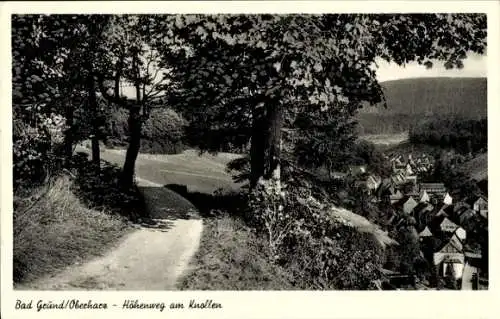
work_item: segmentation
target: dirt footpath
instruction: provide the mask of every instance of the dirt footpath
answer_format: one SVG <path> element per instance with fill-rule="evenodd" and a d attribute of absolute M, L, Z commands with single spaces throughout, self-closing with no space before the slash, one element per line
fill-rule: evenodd
<path fill-rule="evenodd" d="M 147 205 L 154 207 L 153 223 L 138 225 L 136 230 L 127 236 L 104 256 L 90 261 L 84 264 L 71 266 L 64 271 L 52 277 L 43 278 L 18 289 L 61 290 L 175 290 L 177 280 L 188 268 L 189 261 L 198 249 L 203 226 L 202 221 L 196 214 L 194 206 L 181 197 L 158 184 L 139 179 L 138 183 L 145 198 Z M 165 197 L 169 197 L 168 205 L 172 206 L 178 199 L 184 212 L 180 212 L 173 207 L 163 207 L 161 199 Z"/>

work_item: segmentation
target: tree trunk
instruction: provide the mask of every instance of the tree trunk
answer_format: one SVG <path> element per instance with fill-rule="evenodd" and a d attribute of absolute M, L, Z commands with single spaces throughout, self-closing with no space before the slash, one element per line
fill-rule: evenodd
<path fill-rule="evenodd" d="M 261 177 L 265 179 L 274 178 L 279 181 L 281 177 L 280 170 L 280 164 L 282 136 L 281 130 L 282 130 L 283 117 L 282 108 L 279 102 L 275 101 L 272 105 L 268 107 L 265 114 L 260 113 L 254 108 L 254 118 L 252 126 L 251 157 L 251 165 L 250 188 L 254 188 Z"/>
<path fill-rule="evenodd" d="M 129 126 L 130 138 L 129 146 L 126 153 L 125 161 L 122 173 L 122 187 L 129 188 L 133 186 L 136 160 L 138 156 L 140 148 L 142 125 L 141 107 L 144 101 L 141 98 L 141 88 L 139 76 L 139 71 L 137 61 L 137 55 L 134 55 L 133 66 L 136 73 L 135 77 L 136 101 L 135 105 L 131 106 L 128 123 Z"/>
<path fill-rule="evenodd" d="M 92 136 L 91 140 L 92 148 L 92 161 L 95 166 L 97 170 L 100 170 L 100 157 L 99 134 L 98 109 L 96 95 L 95 81 L 93 75 L 92 69 L 89 67 L 89 74 L 87 79 L 88 101 L 89 108 L 90 112 L 90 116 L 92 121 Z"/>
<path fill-rule="evenodd" d="M 142 125 L 139 106 L 133 106 L 130 110 L 129 118 L 128 122 L 130 135 L 129 147 L 127 149 L 126 156 L 123 168 L 122 173 L 121 183 L 124 188 L 127 189 L 133 186 L 135 170 L 135 163 L 139 153 L 140 148 L 140 144 Z"/>
<path fill-rule="evenodd" d="M 267 141 L 266 145 L 268 149 L 267 150 L 265 160 L 265 170 L 264 175 L 265 179 L 274 178 L 279 181 L 280 179 L 280 167 L 282 135 L 281 131 L 282 129 L 283 119 L 282 108 L 279 102 L 277 100 L 268 110 L 267 116 L 268 124 L 267 122 L 268 132 Z"/>
<path fill-rule="evenodd" d="M 258 181 L 264 174 L 265 143 L 266 137 L 266 126 L 265 119 L 262 113 L 255 106 L 253 110 L 252 133 L 250 149 L 250 164 L 251 168 L 250 177 L 250 189 L 252 189 L 256 186 Z"/>

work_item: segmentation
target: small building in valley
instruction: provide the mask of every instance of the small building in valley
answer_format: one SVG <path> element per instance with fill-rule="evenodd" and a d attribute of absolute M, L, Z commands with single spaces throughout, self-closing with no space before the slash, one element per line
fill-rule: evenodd
<path fill-rule="evenodd" d="M 444 183 L 420 183 L 420 191 L 425 191 L 431 196 L 437 196 L 441 198 L 447 193 L 446 187 L 445 187 Z"/>
<path fill-rule="evenodd" d="M 419 196 L 419 202 L 426 202 L 426 203 L 430 202 L 430 198 L 426 190 L 421 190 Z"/>
<path fill-rule="evenodd" d="M 394 203 L 394 207 L 407 214 L 411 214 L 413 210 L 418 204 L 418 202 L 411 196 L 403 196 L 398 202 Z"/>
<path fill-rule="evenodd" d="M 488 216 L 488 203 L 486 198 L 482 196 L 474 196 L 469 198 L 468 198 L 466 202 L 470 205 L 473 210 L 477 212 L 486 219 Z"/>
<path fill-rule="evenodd" d="M 444 204 L 448 205 L 452 205 L 453 201 L 453 198 L 448 194 L 450 193 L 445 193 L 444 197 L 443 195 L 443 200 L 442 200 Z"/>
<path fill-rule="evenodd" d="M 463 250 L 463 245 L 460 239 L 454 233 L 448 241 L 444 241 L 442 246 L 437 249 L 433 256 L 433 261 L 434 265 L 438 268 L 438 272 L 442 277 L 447 273 L 448 267 L 453 267 L 455 279 L 459 279 L 462 277 L 465 261 L 465 256 Z"/>

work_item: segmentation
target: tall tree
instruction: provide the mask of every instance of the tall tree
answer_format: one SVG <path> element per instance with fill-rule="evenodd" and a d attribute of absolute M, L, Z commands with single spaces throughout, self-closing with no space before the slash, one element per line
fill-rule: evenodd
<path fill-rule="evenodd" d="M 190 116 L 200 132 L 206 137 L 202 147 L 209 150 L 217 150 L 221 143 L 228 139 L 245 143 L 251 140 L 252 185 L 261 177 L 268 178 L 279 168 L 281 131 L 284 126 L 290 126 L 296 116 L 312 107 L 324 111 L 333 108 L 346 109 L 346 105 L 359 105 L 363 102 L 378 103 L 384 98 L 376 76 L 375 61 L 377 57 L 402 65 L 413 60 L 430 68 L 434 60 L 443 60 L 447 68 L 460 67 L 468 52 L 484 53 L 486 45 L 486 16 L 482 14 L 336 14 L 332 15 L 191 15 L 157 16 L 155 28 L 167 36 L 156 43 L 166 65 L 172 66 L 179 85 L 177 102 Z M 223 135 L 225 139 L 214 138 Z"/>
<path fill-rule="evenodd" d="M 149 16 L 126 15 L 113 17 L 104 32 L 105 46 L 104 50 L 111 67 L 103 70 L 98 75 L 98 82 L 101 94 L 109 101 L 119 106 L 129 110 L 129 117 L 128 122 L 130 137 L 122 173 L 121 183 L 123 187 L 127 188 L 133 185 L 135 164 L 140 148 L 141 135 L 143 123 L 149 118 L 153 105 L 158 105 L 157 100 L 164 94 L 168 78 L 165 74 L 166 69 L 159 66 L 159 54 L 152 45 L 159 34 L 151 32 L 150 27 L 152 20 Z M 135 99 L 119 96 L 119 86 L 122 81 L 132 83 L 135 89 Z M 114 83 L 112 88 L 107 86 L 108 80 Z M 114 93 L 109 93 L 110 89 Z"/>

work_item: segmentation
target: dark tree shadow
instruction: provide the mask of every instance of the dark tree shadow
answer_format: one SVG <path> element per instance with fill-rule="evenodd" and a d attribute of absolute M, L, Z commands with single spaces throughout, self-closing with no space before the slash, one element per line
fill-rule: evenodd
<path fill-rule="evenodd" d="M 234 215 L 242 215 L 246 207 L 245 203 L 246 203 L 244 196 L 240 193 L 236 192 L 222 193 L 215 192 L 212 194 L 197 192 L 190 192 L 186 185 L 173 184 L 169 184 L 164 187 L 170 190 L 185 198 L 188 201 L 196 207 L 201 217 L 217 217 L 220 212 L 228 212 Z"/>
<path fill-rule="evenodd" d="M 200 218 L 197 207 L 184 197 L 173 191 L 164 187 L 149 187 L 139 186 L 138 188 L 145 206 L 145 210 L 149 213 L 146 219 L 150 222 L 157 220 L 197 219 Z"/>

